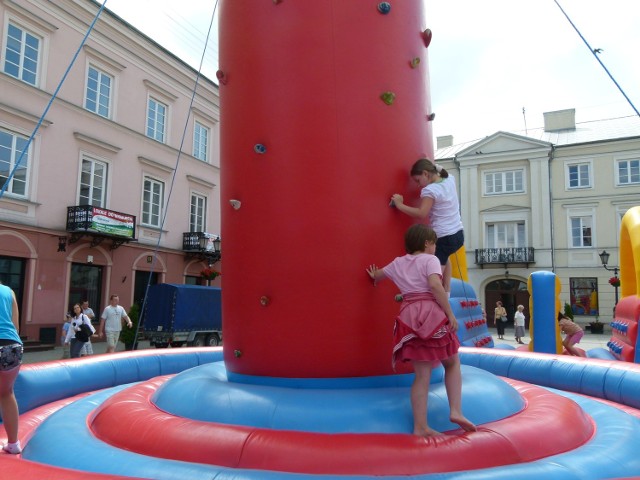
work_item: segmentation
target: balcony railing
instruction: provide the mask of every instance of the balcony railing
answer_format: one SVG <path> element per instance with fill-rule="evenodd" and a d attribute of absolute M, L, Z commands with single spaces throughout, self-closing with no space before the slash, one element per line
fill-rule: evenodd
<path fill-rule="evenodd" d="M 114 249 L 126 242 L 135 240 L 136 217 L 129 214 L 110 210 L 89 205 L 80 205 L 67 207 L 67 212 L 66 231 L 72 234 L 69 243 L 74 243 L 84 236 L 92 237 L 92 246 L 96 246 L 106 239 L 111 240 L 112 244 L 111 248 Z"/>
<path fill-rule="evenodd" d="M 518 247 L 514 248 L 501 248 L 479 249 L 475 249 L 475 262 L 477 265 L 498 264 L 506 265 L 511 264 L 526 264 L 527 266 L 531 263 L 535 263 L 534 253 L 535 249 L 532 247 Z"/>
<path fill-rule="evenodd" d="M 183 245 L 182 250 L 187 254 L 185 258 L 192 258 L 194 257 L 209 261 L 207 262 L 211 265 L 221 259 L 221 241 L 218 235 L 205 232 L 183 232 Z"/>

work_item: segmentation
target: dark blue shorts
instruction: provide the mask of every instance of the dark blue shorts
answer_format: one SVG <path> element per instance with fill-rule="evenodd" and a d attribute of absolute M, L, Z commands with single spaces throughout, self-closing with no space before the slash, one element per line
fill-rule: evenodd
<path fill-rule="evenodd" d="M 18 343 L 13 343 L 13 344 L 1 346 L 0 349 L 0 371 L 4 371 L 12 369 L 22 364 L 23 346 Z"/>
<path fill-rule="evenodd" d="M 437 239 L 435 255 L 439 260 L 442 265 L 446 265 L 449 256 L 459 250 L 464 245 L 464 234 L 462 229 L 454 234 L 442 237 Z"/>

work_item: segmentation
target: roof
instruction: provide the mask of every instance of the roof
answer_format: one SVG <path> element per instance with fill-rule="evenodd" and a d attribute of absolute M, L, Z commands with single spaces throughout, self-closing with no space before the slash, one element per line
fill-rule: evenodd
<path fill-rule="evenodd" d="M 563 146 L 629 138 L 635 138 L 640 137 L 640 117 L 634 115 L 624 117 L 582 122 L 576 122 L 576 128 L 555 131 L 545 132 L 543 127 L 532 129 L 509 132 L 524 137 L 551 143 L 555 146 Z M 435 154 L 436 159 L 452 158 L 462 151 L 482 141 L 485 137 L 454 145 L 438 149 Z"/>

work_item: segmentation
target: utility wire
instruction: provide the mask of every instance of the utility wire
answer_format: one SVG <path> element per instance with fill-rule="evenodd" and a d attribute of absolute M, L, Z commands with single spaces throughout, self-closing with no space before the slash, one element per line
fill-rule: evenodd
<path fill-rule="evenodd" d="M 178 169 L 183 150 L 185 140 L 190 117 L 200 79 L 209 40 L 212 29 L 219 0 L 216 0 L 205 42 L 205 44 L 201 58 L 187 113 L 180 144 L 174 168 L 160 227 L 160 231 L 153 255 L 153 259 L 150 268 L 144 299 L 140 309 L 139 319 L 134 338 L 134 349 L 137 349 L 137 340 L 140 327 L 145 311 L 148 293 L 153 273 L 154 273 L 163 232 L 164 226 L 168 212 L 168 207 L 173 190 Z"/>
<path fill-rule="evenodd" d="M 557 0 L 554 1 L 558 7 L 586 45 L 605 71 L 610 78 L 625 98 L 637 115 L 640 117 L 640 112 L 636 108 L 632 102 L 601 60 L 598 55 L 598 51 L 595 49 L 593 49 L 578 29 L 564 10 L 560 5 Z"/>

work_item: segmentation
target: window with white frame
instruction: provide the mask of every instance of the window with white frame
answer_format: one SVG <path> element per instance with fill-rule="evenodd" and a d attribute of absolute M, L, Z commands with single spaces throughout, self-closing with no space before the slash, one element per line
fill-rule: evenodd
<path fill-rule="evenodd" d="M 143 191 L 142 214 L 142 223 L 149 226 L 160 227 L 162 219 L 162 209 L 164 193 L 164 183 L 149 177 L 145 177 L 144 180 Z"/>
<path fill-rule="evenodd" d="M 4 71 L 8 75 L 12 76 L 32 85 L 36 86 L 38 81 L 38 69 L 42 39 L 17 24 L 10 22 L 7 28 L 5 40 Z"/>
<path fill-rule="evenodd" d="M 513 248 L 526 247 L 525 222 L 496 222 L 486 224 L 487 248 Z"/>
<path fill-rule="evenodd" d="M 148 98 L 146 135 L 151 138 L 163 143 L 165 143 L 167 106 L 151 97 Z"/>
<path fill-rule="evenodd" d="M 617 181 L 618 185 L 636 185 L 640 184 L 640 159 L 629 159 L 625 160 L 617 160 Z"/>
<path fill-rule="evenodd" d="M 90 111 L 106 118 L 110 118 L 110 112 L 113 78 L 108 74 L 92 65 L 88 65 L 85 103 L 85 108 Z"/>
<path fill-rule="evenodd" d="M 571 238 L 570 242 L 570 246 L 574 248 L 591 247 L 593 243 L 593 231 L 592 233 L 593 225 L 593 217 L 589 215 L 583 216 L 573 216 L 569 217 Z"/>
<path fill-rule="evenodd" d="M 485 182 L 484 181 L 486 195 L 490 195 L 510 193 L 524 193 L 524 171 L 520 169 L 518 170 L 514 170 L 498 172 L 488 172 L 484 174 Z"/>
<path fill-rule="evenodd" d="M 100 161 L 89 158 L 83 158 L 82 163 L 80 181 L 80 189 L 78 201 L 78 205 L 89 205 L 104 208 L 106 207 L 106 197 L 107 175 L 108 167 L 105 162 Z"/>
<path fill-rule="evenodd" d="M 567 164 L 566 168 L 567 182 L 567 186 L 569 189 L 580 188 L 587 188 L 591 187 L 591 163 L 576 163 L 574 164 Z"/>
<path fill-rule="evenodd" d="M 201 160 L 206 162 L 208 159 L 208 152 L 210 132 L 208 128 L 201 123 L 195 120 L 194 125 L 193 153 L 193 156 Z"/>
<path fill-rule="evenodd" d="M 0 129 L 0 188 L 5 188 L 6 193 L 22 197 L 26 197 L 28 193 L 28 184 L 30 165 L 31 161 L 30 156 L 30 148 L 26 148 L 28 142 L 28 138 L 9 131 Z M 14 173 L 10 180 L 8 179 L 13 171 Z"/>
<path fill-rule="evenodd" d="M 190 232 L 205 232 L 206 230 L 207 197 L 199 194 L 193 193 L 191 194 L 190 211 Z"/>

